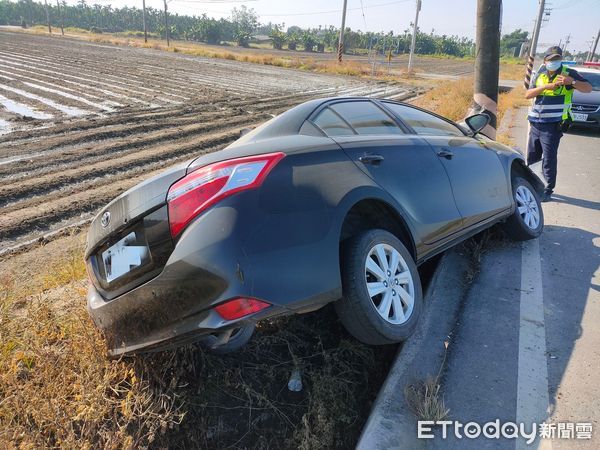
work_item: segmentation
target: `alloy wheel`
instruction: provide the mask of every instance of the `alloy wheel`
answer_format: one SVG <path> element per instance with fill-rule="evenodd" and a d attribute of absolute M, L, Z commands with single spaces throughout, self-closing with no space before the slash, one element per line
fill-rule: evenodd
<path fill-rule="evenodd" d="M 387 244 L 377 244 L 369 251 L 365 263 L 365 277 L 368 294 L 374 307 L 380 316 L 389 323 L 396 325 L 406 322 L 410 317 L 413 311 L 415 290 L 412 276 L 406 262 L 400 253 L 393 247 Z"/>
<path fill-rule="evenodd" d="M 532 192 L 525 186 L 521 185 L 516 189 L 515 196 L 518 212 L 525 225 L 529 228 L 533 230 L 538 228 L 540 221 L 540 213 L 538 204 Z"/>

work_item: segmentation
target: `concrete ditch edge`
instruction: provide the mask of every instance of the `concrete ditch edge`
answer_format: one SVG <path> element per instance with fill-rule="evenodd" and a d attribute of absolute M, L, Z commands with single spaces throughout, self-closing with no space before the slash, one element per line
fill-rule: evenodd
<path fill-rule="evenodd" d="M 424 380 L 430 377 L 435 377 L 443 363 L 446 350 L 444 342 L 448 340 L 456 322 L 462 301 L 468 289 L 466 277 L 470 265 L 467 252 L 462 245 L 448 251 L 443 255 L 430 283 L 424 298 L 425 306 L 421 319 L 413 336 L 402 346 L 378 395 L 357 445 L 357 450 L 367 450 L 416 449 L 425 447 L 425 441 L 417 439 L 417 419 L 409 408 L 404 395 L 404 388 L 416 380 Z"/>

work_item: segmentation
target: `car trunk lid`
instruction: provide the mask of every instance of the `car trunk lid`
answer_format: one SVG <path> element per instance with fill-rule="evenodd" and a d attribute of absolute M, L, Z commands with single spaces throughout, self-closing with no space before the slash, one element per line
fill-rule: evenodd
<path fill-rule="evenodd" d="M 86 259 L 99 247 L 103 245 L 106 241 L 115 237 L 137 220 L 166 204 L 166 195 L 170 186 L 185 175 L 189 162 L 170 169 L 133 187 L 116 198 L 100 211 L 91 223 L 87 238 L 87 243 L 85 255 Z"/>

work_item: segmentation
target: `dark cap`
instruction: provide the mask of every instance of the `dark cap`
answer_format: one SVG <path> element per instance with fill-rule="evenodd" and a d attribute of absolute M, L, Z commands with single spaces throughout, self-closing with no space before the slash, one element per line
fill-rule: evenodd
<path fill-rule="evenodd" d="M 545 53 L 545 59 L 551 58 L 555 56 L 560 56 L 562 59 L 563 53 L 562 49 L 558 46 L 553 46 L 549 48 L 548 48 Z"/>

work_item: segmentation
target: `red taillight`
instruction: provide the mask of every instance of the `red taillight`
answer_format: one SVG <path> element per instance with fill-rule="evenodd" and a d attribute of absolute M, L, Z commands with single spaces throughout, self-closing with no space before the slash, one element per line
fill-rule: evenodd
<path fill-rule="evenodd" d="M 241 191 L 255 188 L 261 185 L 265 178 L 272 169 L 286 154 L 280 152 L 263 155 L 234 159 L 209 165 L 192 172 L 171 186 L 167 196 L 170 230 L 174 238 L 189 224 L 191 220 L 212 205 L 226 197 Z"/>
<path fill-rule="evenodd" d="M 271 306 L 267 303 L 253 298 L 236 298 L 217 305 L 214 309 L 225 319 L 230 320 L 237 319 L 257 312 Z"/>

